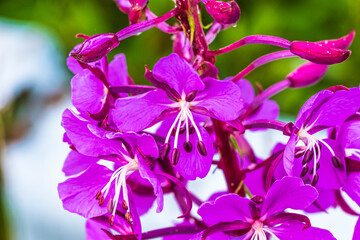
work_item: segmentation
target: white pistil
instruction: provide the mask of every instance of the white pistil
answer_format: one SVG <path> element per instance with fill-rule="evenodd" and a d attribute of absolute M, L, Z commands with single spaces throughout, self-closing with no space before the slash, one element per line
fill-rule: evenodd
<path fill-rule="evenodd" d="M 275 238 L 275 240 L 279 240 L 279 238 L 272 232 L 268 228 L 264 227 L 264 224 L 260 221 L 256 220 L 252 225 L 252 228 L 253 232 L 251 237 L 250 240 L 267 240 L 267 237 L 265 232 L 269 233 L 269 234 Z"/>
<path fill-rule="evenodd" d="M 115 190 L 115 191 L 113 199 L 112 208 L 112 215 L 115 215 L 120 194 L 122 188 L 123 194 L 123 198 L 127 204 L 129 213 L 130 211 L 128 193 L 126 182 L 127 177 L 138 169 L 138 161 L 136 157 L 134 159 L 127 157 L 125 158 L 128 162 L 126 165 L 122 166 L 115 171 L 112 175 L 110 179 L 103 189 L 101 191 L 103 198 L 104 196 L 105 199 L 114 180 Z"/>

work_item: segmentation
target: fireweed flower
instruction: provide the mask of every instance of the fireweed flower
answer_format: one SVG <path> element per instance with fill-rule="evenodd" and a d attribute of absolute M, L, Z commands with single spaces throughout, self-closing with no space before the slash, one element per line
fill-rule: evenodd
<path fill-rule="evenodd" d="M 154 194 L 157 198 L 158 207 L 157 212 L 161 212 L 163 205 L 162 190 L 161 185 L 158 179 L 151 170 L 153 164 L 152 159 L 158 157 L 158 150 L 155 140 L 150 136 L 146 134 L 126 133 L 112 132 L 106 131 L 91 122 L 76 115 L 69 110 L 66 110 L 63 115 L 63 119 L 62 124 L 66 131 L 66 135 L 73 147 L 79 154 L 87 156 L 77 160 L 76 162 L 87 161 L 90 156 L 92 160 L 97 157 L 97 162 L 101 160 L 107 160 L 111 167 L 100 165 L 94 161 L 88 161 L 89 167 L 79 175 L 68 179 L 64 182 L 59 184 L 58 189 L 60 197 L 66 210 L 77 213 L 87 218 L 97 217 L 103 215 L 108 212 L 111 214 L 110 219 L 112 225 L 117 210 L 120 204 L 127 211 L 125 215 L 130 222 L 132 220 L 129 202 L 129 192 L 127 184 L 127 178 L 138 170 L 141 178 L 147 179 L 154 189 Z"/>
<path fill-rule="evenodd" d="M 308 207 L 318 196 L 316 189 L 309 185 L 304 185 L 301 179 L 293 177 L 285 177 L 273 184 L 265 197 L 255 196 L 251 200 L 235 194 L 226 194 L 219 197 L 214 202 L 205 202 L 199 208 L 198 213 L 202 218 L 210 227 L 206 230 L 197 235 L 196 239 L 205 239 L 215 233 L 217 233 L 217 239 L 233 239 L 230 237 L 239 237 L 244 240 L 289 239 L 296 239 L 303 240 L 312 239 L 323 240 L 335 239 L 329 231 L 313 227 L 311 227 L 310 221 L 307 217 L 303 215 L 285 212 L 286 209 L 302 210 Z"/>
<path fill-rule="evenodd" d="M 229 121 L 235 119 L 239 114 L 243 105 L 239 88 L 233 83 L 229 81 L 220 81 L 210 77 L 200 78 L 190 64 L 176 54 L 172 54 L 167 57 L 160 59 L 155 65 L 152 72 L 151 81 L 160 88 L 137 96 L 117 99 L 115 103 L 115 109 L 112 110 L 113 121 L 121 131 L 133 131 L 137 132 L 147 128 L 171 116 L 176 116 L 166 136 L 162 153 L 162 158 L 167 157 L 171 148 L 170 137 L 173 131 L 175 132 L 171 157 L 171 161 L 185 178 L 192 179 L 199 177 L 204 178 L 209 171 L 213 155 L 212 143 L 211 139 L 204 128 L 198 124 L 194 118 L 193 113 L 196 113 L 224 121 Z M 198 154 L 190 154 L 185 159 L 180 152 L 194 153 L 193 145 L 196 145 Z"/>
<path fill-rule="evenodd" d="M 350 116 L 357 112 L 360 107 L 360 92 L 358 88 L 354 88 L 347 90 L 334 91 L 324 90 L 313 96 L 304 104 L 299 113 L 294 125 L 288 124 L 283 132 L 291 136 L 285 148 L 284 155 L 284 167 L 288 175 L 306 177 L 310 178 L 313 185 L 316 185 L 318 181 L 322 187 L 330 189 L 339 189 L 344 183 L 346 176 L 344 158 L 339 143 L 332 139 L 321 139 L 314 134 L 324 129 L 339 126 Z M 303 142 L 304 146 L 295 147 L 299 141 Z M 323 179 L 319 178 L 321 174 Z"/>

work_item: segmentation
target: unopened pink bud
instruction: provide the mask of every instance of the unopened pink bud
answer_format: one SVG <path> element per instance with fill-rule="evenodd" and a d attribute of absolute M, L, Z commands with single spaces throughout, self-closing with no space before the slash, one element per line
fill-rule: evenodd
<path fill-rule="evenodd" d="M 145 8 L 147 6 L 148 0 L 129 0 L 130 3 L 132 7 L 132 10 L 141 10 Z"/>
<path fill-rule="evenodd" d="M 338 39 L 326 40 L 315 42 L 321 46 L 332 48 L 337 48 L 345 50 L 346 49 L 350 46 L 355 36 L 355 32 L 353 29 L 349 34 Z"/>
<path fill-rule="evenodd" d="M 314 84 L 321 80 L 327 71 L 328 65 L 312 63 L 313 62 L 307 62 L 296 69 L 289 74 L 288 73 L 287 78 L 290 82 L 290 87 L 294 88 L 301 87 L 309 86 Z"/>
<path fill-rule="evenodd" d="M 333 48 L 325 47 L 320 44 L 312 42 L 295 41 L 290 44 L 290 51 L 294 54 L 300 57 L 315 63 L 322 64 L 326 64 L 328 65 L 342 62 L 346 60 L 350 56 L 351 52 L 350 50 L 344 50 L 337 48 Z"/>
<path fill-rule="evenodd" d="M 216 22 L 224 24 L 232 24 L 238 21 L 240 17 L 241 12 L 239 7 L 235 0 L 233 0 L 229 2 L 225 2 L 213 0 L 212 0 L 205 2 L 205 7 L 209 14 L 213 17 Z"/>
<path fill-rule="evenodd" d="M 99 34 L 92 36 L 85 40 L 78 50 L 70 54 L 72 57 L 82 62 L 88 63 L 93 62 L 99 60 L 105 56 L 113 49 L 118 46 L 120 42 L 119 41 L 116 35 L 112 33 L 109 33 L 105 34 Z"/>

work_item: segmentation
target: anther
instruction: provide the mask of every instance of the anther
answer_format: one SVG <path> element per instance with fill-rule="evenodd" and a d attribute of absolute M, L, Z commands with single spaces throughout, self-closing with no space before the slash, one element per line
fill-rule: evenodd
<path fill-rule="evenodd" d="M 207 156 L 207 153 L 205 145 L 203 141 L 199 141 L 198 143 L 197 141 L 197 148 L 199 152 L 202 156 Z"/>
<path fill-rule="evenodd" d="M 125 217 L 126 220 L 130 223 L 132 223 L 132 216 L 130 212 L 126 212 Z"/>
<path fill-rule="evenodd" d="M 176 134 L 177 129 L 178 128 L 174 127 L 171 132 L 171 136 L 173 136 L 173 138 Z"/>
<path fill-rule="evenodd" d="M 189 127 L 189 132 L 190 134 L 194 134 L 195 133 L 195 129 L 191 124 Z"/>
<path fill-rule="evenodd" d="M 100 207 L 104 202 L 104 198 L 105 197 L 101 196 L 98 203 Z"/>
<path fill-rule="evenodd" d="M 294 156 L 296 157 L 294 158 L 299 158 L 303 156 L 304 156 L 304 151 L 300 151 L 302 150 L 298 151 L 297 151 Z"/>
<path fill-rule="evenodd" d="M 196 96 L 197 92 L 198 91 L 192 91 L 190 92 L 186 95 L 185 100 L 186 102 L 190 102 L 193 101 Z"/>
<path fill-rule="evenodd" d="M 185 127 L 181 127 L 179 131 L 179 133 L 180 135 L 184 133 L 186 129 Z"/>
<path fill-rule="evenodd" d="M 165 143 L 163 147 L 161 158 L 164 159 L 167 157 L 170 151 L 171 145 L 170 147 L 170 143 Z"/>
<path fill-rule="evenodd" d="M 100 191 L 98 191 L 96 195 L 96 200 L 99 200 L 102 195 L 102 192 Z"/>
<path fill-rule="evenodd" d="M 304 155 L 302 162 L 302 165 L 304 165 L 312 160 L 314 153 L 312 150 L 307 150 Z"/>
<path fill-rule="evenodd" d="M 305 176 L 308 172 L 309 168 L 307 165 L 305 165 L 302 170 L 302 171 L 300 175 L 301 178 Z"/>
<path fill-rule="evenodd" d="M 313 177 L 311 183 L 312 186 L 316 186 L 317 183 L 319 179 L 319 175 L 316 173 Z"/>
<path fill-rule="evenodd" d="M 113 213 L 114 207 L 113 198 L 110 198 L 110 199 L 107 205 L 107 209 L 109 213 Z"/>
<path fill-rule="evenodd" d="M 114 219 L 114 215 L 111 215 L 109 219 L 110 226 L 113 227 Z"/>
<path fill-rule="evenodd" d="M 193 147 L 191 142 L 189 141 L 185 141 L 183 145 L 184 149 L 187 153 L 190 153 L 192 151 Z"/>
<path fill-rule="evenodd" d="M 339 168 L 341 166 L 341 162 L 340 158 L 336 156 L 332 156 L 332 162 L 335 168 Z"/>
<path fill-rule="evenodd" d="M 180 153 L 179 149 L 175 148 L 174 148 L 171 155 L 171 163 L 173 166 L 177 165 L 177 164 L 179 161 Z"/>
<path fill-rule="evenodd" d="M 265 199 L 264 198 L 264 197 L 256 195 L 257 196 L 255 196 L 252 198 L 250 199 L 257 204 L 259 204 L 263 203 Z"/>
<path fill-rule="evenodd" d="M 126 212 L 128 209 L 128 208 L 127 204 L 125 200 L 123 200 L 122 203 L 122 207 Z"/>

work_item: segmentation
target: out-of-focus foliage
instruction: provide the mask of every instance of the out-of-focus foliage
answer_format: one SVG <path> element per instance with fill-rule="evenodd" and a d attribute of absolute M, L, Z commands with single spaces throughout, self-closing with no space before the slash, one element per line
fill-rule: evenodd
<path fill-rule="evenodd" d="M 335 0 L 331 1 L 321 0 L 314 1 L 310 0 L 297 1 L 279 0 L 268 1 L 264 0 L 252 1 L 238 1 L 242 14 L 237 26 L 222 32 L 210 47 L 213 50 L 227 45 L 247 35 L 256 34 L 264 34 L 277 36 L 292 40 L 301 40 L 316 41 L 341 37 L 354 28 L 360 34 L 360 2 L 356 0 Z M 0 1 L 0 15 L 9 18 L 40 23 L 49 28 L 61 37 L 65 51 L 69 52 L 73 46 L 83 41 L 74 37 L 78 33 L 90 35 L 109 32 L 116 32 L 128 24 L 127 16 L 119 11 L 113 1 L 109 0 L 36 0 L 30 1 L 20 0 Z M 142 34 L 122 41 L 119 47 L 112 52 L 110 56 L 123 51 L 126 55 L 130 74 L 137 83 L 145 83 L 144 75 L 144 65 L 147 64 L 151 68 L 158 59 L 169 54 L 171 50 L 171 43 L 170 36 L 156 29 L 152 29 Z M 282 111 L 288 113 L 295 113 L 306 99 L 319 90 L 335 84 L 354 86 L 359 83 L 360 49 L 359 37 L 356 36 L 353 44 L 350 48 L 353 52 L 350 58 L 343 63 L 331 67 L 323 81 L 315 87 L 302 89 L 287 90 L 275 97 L 280 103 Z M 236 74 L 256 58 L 277 48 L 258 45 L 250 45 L 218 57 L 216 65 L 220 70 L 220 77 L 224 78 Z M 256 70 L 246 77 L 254 83 L 258 82 L 265 87 L 283 79 L 291 71 L 304 61 L 294 58 L 271 63 Z M 174 6 L 173 0 L 150 0 L 149 6 L 157 15 L 161 15 Z M 203 18 L 204 25 L 212 20 L 204 11 Z M 286 94 L 287 100 L 281 101 Z"/>

